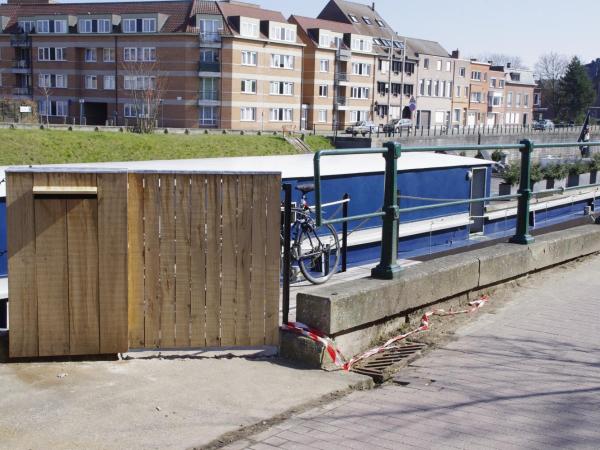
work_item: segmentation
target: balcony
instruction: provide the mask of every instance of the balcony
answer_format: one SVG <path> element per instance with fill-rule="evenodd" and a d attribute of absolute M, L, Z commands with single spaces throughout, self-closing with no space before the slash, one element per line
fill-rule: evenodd
<path fill-rule="evenodd" d="M 350 61 L 352 54 L 350 50 L 344 49 L 340 49 L 336 51 L 336 60 L 341 61 Z"/>
<path fill-rule="evenodd" d="M 210 90 L 208 91 L 200 91 L 199 94 L 199 102 L 214 101 L 218 101 L 219 99 L 219 92 L 215 90 Z"/>
<path fill-rule="evenodd" d="M 31 96 L 32 94 L 32 89 L 28 87 L 17 87 L 19 88 L 14 88 L 12 91 L 13 95 L 18 95 Z"/>
<path fill-rule="evenodd" d="M 12 69 L 18 69 L 14 71 L 16 72 L 27 71 L 29 70 L 31 66 L 29 60 L 23 59 L 18 60 L 14 61 Z"/>
<path fill-rule="evenodd" d="M 219 62 L 200 62 L 199 65 L 199 72 L 219 72 L 221 71 L 221 67 Z"/>
<path fill-rule="evenodd" d="M 11 37 L 11 41 L 10 42 L 12 47 L 29 47 L 30 45 L 30 40 L 27 34 L 23 34 L 19 35 L 15 35 Z"/>
<path fill-rule="evenodd" d="M 199 39 L 201 43 L 219 43 L 221 42 L 222 30 L 221 31 L 213 32 L 200 32 L 199 35 Z"/>
<path fill-rule="evenodd" d="M 348 73 L 344 72 L 337 72 L 335 75 L 335 80 L 338 82 L 347 82 L 348 80 Z"/>
<path fill-rule="evenodd" d="M 347 100 L 347 98 L 342 96 L 336 96 L 335 98 L 334 96 L 334 101 L 335 105 L 342 106 L 346 106 Z"/>

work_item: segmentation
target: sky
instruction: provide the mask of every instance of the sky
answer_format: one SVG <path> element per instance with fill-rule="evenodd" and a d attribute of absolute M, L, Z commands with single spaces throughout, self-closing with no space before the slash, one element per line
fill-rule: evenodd
<path fill-rule="evenodd" d="M 396 31 L 402 35 L 438 41 L 448 52 L 459 48 L 463 57 L 477 57 L 487 53 L 499 53 L 519 56 L 528 67 L 533 68 L 540 55 L 552 51 L 569 56 L 579 56 L 584 63 L 600 57 L 600 0 L 513 0 L 460 0 L 452 2 L 445 0 L 375 0 L 377 10 Z M 328 0 L 248 0 L 259 4 L 264 8 L 282 11 L 286 18 L 293 14 L 316 17 Z M 363 0 L 367 5 L 372 2 Z"/>

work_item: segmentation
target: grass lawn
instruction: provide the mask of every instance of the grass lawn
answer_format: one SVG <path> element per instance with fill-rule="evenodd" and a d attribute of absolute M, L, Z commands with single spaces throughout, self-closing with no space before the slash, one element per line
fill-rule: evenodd
<path fill-rule="evenodd" d="M 323 136 L 315 135 L 305 135 L 305 143 L 309 145 L 312 149 L 314 151 L 334 148 L 329 139 Z"/>
<path fill-rule="evenodd" d="M 295 149 L 280 136 L 266 135 L 261 136 L 221 135 L 143 135 L 131 133 L 93 132 L 45 130 L 0 129 L 0 166 L 15 165 L 91 162 L 175 159 L 292 154 L 296 153 Z M 321 145 L 331 146 L 327 140 L 318 136 L 310 136 L 309 145 L 316 145 L 313 149 L 319 149 Z"/>

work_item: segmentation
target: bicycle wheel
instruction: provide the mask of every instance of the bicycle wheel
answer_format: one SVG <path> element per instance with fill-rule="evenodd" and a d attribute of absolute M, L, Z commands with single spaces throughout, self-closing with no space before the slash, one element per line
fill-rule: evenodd
<path fill-rule="evenodd" d="M 321 284 L 327 281 L 337 270 L 340 258 L 340 247 L 337 233 L 331 225 L 328 225 L 319 229 L 321 233 L 311 226 L 304 227 L 296 241 L 294 258 L 298 261 L 299 268 L 306 279 L 314 284 Z"/>

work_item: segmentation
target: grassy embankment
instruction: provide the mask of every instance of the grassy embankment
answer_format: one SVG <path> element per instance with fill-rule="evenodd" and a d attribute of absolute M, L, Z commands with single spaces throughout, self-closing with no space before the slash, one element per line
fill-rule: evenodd
<path fill-rule="evenodd" d="M 67 131 L 55 130 L 34 130 L 0 129 L 0 166 L 18 165 L 118 161 L 180 159 L 293 154 L 297 151 L 280 136 L 266 135 L 260 136 L 242 135 L 144 135 L 129 133 Z M 317 136 L 306 136 L 307 143 L 315 150 L 331 147 L 327 138 Z"/>

